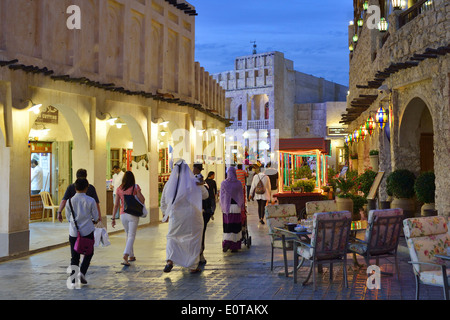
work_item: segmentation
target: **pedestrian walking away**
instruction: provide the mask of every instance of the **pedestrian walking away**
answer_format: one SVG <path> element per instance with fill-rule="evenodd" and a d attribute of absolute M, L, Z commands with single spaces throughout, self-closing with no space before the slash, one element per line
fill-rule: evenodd
<path fill-rule="evenodd" d="M 124 212 L 124 195 L 133 195 L 137 197 L 141 204 L 145 204 L 145 199 L 141 192 L 141 188 L 135 181 L 135 176 L 131 171 L 127 171 L 124 175 L 121 186 L 116 190 L 116 197 L 114 205 L 113 213 L 117 211 L 120 206 L 120 215 L 123 226 L 127 236 L 126 245 L 123 254 L 123 260 L 122 265 L 129 266 L 131 261 L 136 261 L 136 257 L 133 248 L 140 217 Z M 114 228 L 116 224 L 114 216 L 112 222 L 112 227 Z"/>
<path fill-rule="evenodd" d="M 169 179 L 164 188 L 161 197 L 161 203 L 160 207 L 163 213 L 163 222 L 169 222 L 167 238 L 166 253 L 166 265 L 163 272 L 170 272 L 175 264 L 189 268 L 193 274 L 201 270 L 198 267 L 201 250 L 203 226 L 204 226 L 202 211 L 202 191 L 197 183 L 193 173 L 184 160 L 179 160 L 175 164 Z"/>
<path fill-rule="evenodd" d="M 112 183 L 111 183 L 110 187 L 113 191 L 113 203 L 115 203 L 116 193 L 118 188 L 122 185 L 122 181 L 124 176 L 124 172 L 121 170 L 119 166 L 115 165 L 113 168 L 113 172 L 114 172 L 112 179 Z M 118 207 L 117 210 L 112 213 L 112 216 L 116 219 L 120 218 L 120 212 Z"/>
<path fill-rule="evenodd" d="M 89 184 L 87 180 L 83 178 L 76 180 L 75 184 L 76 193 L 66 205 L 67 218 L 69 222 L 69 239 L 71 254 L 71 260 L 70 264 L 72 269 L 72 275 L 74 275 L 79 268 L 78 274 L 76 275 L 81 283 L 87 284 L 86 277 L 87 272 L 94 253 L 88 255 L 84 255 L 80 268 L 79 269 L 80 258 L 81 258 L 79 253 L 75 251 L 75 244 L 77 240 L 78 232 L 79 232 L 81 236 L 94 240 L 95 223 L 97 223 L 99 216 L 95 200 L 91 197 L 86 195 Z"/>
<path fill-rule="evenodd" d="M 211 171 L 208 174 L 207 178 L 205 181 L 208 185 L 209 197 L 211 205 L 211 219 L 214 220 L 214 214 L 216 209 L 217 193 L 217 184 L 215 180 L 215 172 Z"/>
<path fill-rule="evenodd" d="M 206 180 L 202 180 L 201 171 L 205 170 L 200 162 L 199 164 L 194 164 L 193 169 L 193 173 L 196 179 L 197 183 L 201 189 L 202 195 L 202 211 L 204 226 L 203 224 L 202 243 L 202 247 L 199 260 L 199 264 L 206 264 L 206 260 L 204 256 L 205 242 L 205 237 L 207 225 L 210 220 L 212 214 L 211 211 L 211 203 L 210 199 L 209 186 L 206 182 Z"/>
<path fill-rule="evenodd" d="M 76 194 L 76 191 L 75 184 L 70 184 L 67 188 L 64 195 L 57 212 L 57 216 L 59 221 L 62 222 L 63 220 L 62 215 L 62 211 L 66 206 L 66 202 Z M 96 190 L 94 186 L 90 184 L 88 184 L 88 188 L 86 192 L 86 195 L 91 197 L 95 200 L 99 217 L 99 221 L 101 221 L 101 216 L 100 205 L 99 199 L 97 195 Z M 77 170 L 76 177 L 78 179 L 87 179 L 87 170 L 81 168 Z"/>
<path fill-rule="evenodd" d="M 270 199 L 270 193 L 271 189 L 270 180 L 268 176 L 260 171 L 260 167 L 255 165 L 255 175 L 252 182 L 251 191 L 250 189 L 251 198 L 256 200 L 258 204 L 258 214 L 261 224 L 264 224 L 264 220 L 265 208 L 267 204 Z"/>
<path fill-rule="evenodd" d="M 247 192 L 246 196 L 248 201 L 250 201 L 250 192 L 251 186 L 255 173 L 253 169 L 253 165 L 250 165 L 247 169 L 246 187 L 246 192 Z"/>
<path fill-rule="evenodd" d="M 241 181 L 239 181 L 236 174 L 236 170 L 233 166 L 228 169 L 227 179 L 222 182 L 220 196 L 220 203 L 223 214 L 223 241 L 222 245 L 224 253 L 230 249 L 232 252 L 236 252 L 241 249 L 242 231 L 242 211 L 245 204 L 245 196 Z"/>

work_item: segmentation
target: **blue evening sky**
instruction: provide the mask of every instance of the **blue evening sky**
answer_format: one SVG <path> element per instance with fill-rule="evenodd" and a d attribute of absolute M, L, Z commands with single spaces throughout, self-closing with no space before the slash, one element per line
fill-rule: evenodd
<path fill-rule="evenodd" d="M 234 70 L 234 58 L 252 54 L 252 41 L 257 41 L 257 53 L 277 51 L 283 52 L 286 58 L 293 61 L 295 70 L 319 77 L 348 86 L 349 72 L 348 25 L 353 18 L 353 1 L 349 0 L 191 0 L 187 1 L 194 6 L 199 14 L 196 18 L 196 59 L 205 70 L 211 73 Z"/>

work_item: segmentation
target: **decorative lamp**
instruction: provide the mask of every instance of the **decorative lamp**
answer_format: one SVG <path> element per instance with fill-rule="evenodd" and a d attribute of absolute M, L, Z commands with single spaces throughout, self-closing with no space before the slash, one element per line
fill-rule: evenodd
<path fill-rule="evenodd" d="M 345 138 L 345 145 L 347 145 L 348 147 L 349 143 L 349 138 L 347 135 Z"/>
<path fill-rule="evenodd" d="M 367 132 L 370 136 L 373 134 L 375 127 L 376 126 L 375 121 L 371 115 L 367 120 L 365 125 Z"/>
<path fill-rule="evenodd" d="M 359 38 L 357 34 L 356 33 L 353 37 L 353 42 L 357 42 Z"/>
<path fill-rule="evenodd" d="M 394 10 L 402 10 L 403 6 L 403 0 L 392 0 L 392 5 Z"/>
<path fill-rule="evenodd" d="M 353 139 L 355 142 L 359 142 L 360 138 L 359 131 L 357 130 L 355 130 L 353 134 Z"/>
<path fill-rule="evenodd" d="M 354 49 L 353 44 L 350 44 L 349 48 L 350 52 L 353 52 Z"/>
<path fill-rule="evenodd" d="M 384 129 L 385 126 L 388 120 L 388 116 L 386 111 L 385 110 L 381 105 L 380 107 L 377 111 L 376 118 L 375 122 L 379 125 L 380 129 Z"/>
<path fill-rule="evenodd" d="M 361 125 L 359 129 L 359 135 L 361 140 L 364 141 L 366 136 L 366 132 L 365 127 L 364 125 Z"/>
<path fill-rule="evenodd" d="M 386 32 L 388 29 L 388 23 L 385 18 L 381 18 L 378 24 L 378 28 L 380 32 Z"/>
<path fill-rule="evenodd" d="M 117 128 L 117 129 L 121 129 L 122 127 L 126 125 L 126 123 L 125 123 L 120 120 L 118 120 L 115 124 Z"/>
<path fill-rule="evenodd" d="M 167 133 L 167 131 L 163 130 L 161 131 L 160 132 L 161 136 L 163 136 L 164 137 Z"/>
<path fill-rule="evenodd" d="M 366 0 L 363 4 L 363 8 L 366 12 L 367 11 L 369 6 L 369 2 L 367 1 Z"/>
<path fill-rule="evenodd" d="M 357 23 L 358 27 L 362 27 L 364 23 L 364 20 L 360 18 L 360 19 L 357 20 Z"/>
<path fill-rule="evenodd" d="M 29 110 L 29 112 L 33 112 L 34 114 L 38 114 L 40 113 L 40 109 L 42 106 L 42 104 L 36 104 L 32 103 L 32 107 Z"/>

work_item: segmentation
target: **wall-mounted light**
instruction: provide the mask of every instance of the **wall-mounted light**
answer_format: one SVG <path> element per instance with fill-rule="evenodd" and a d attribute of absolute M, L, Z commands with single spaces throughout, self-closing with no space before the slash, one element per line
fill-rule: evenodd
<path fill-rule="evenodd" d="M 349 48 L 350 52 L 353 52 L 354 51 L 354 47 L 353 44 L 350 44 Z"/>
<path fill-rule="evenodd" d="M 30 101 L 32 105 L 29 109 L 29 112 L 34 112 L 32 113 L 38 114 L 40 113 L 40 109 L 42 106 L 42 104 L 36 104 L 31 100 L 27 100 Z"/>
<path fill-rule="evenodd" d="M 357 34 L 356 33 L 353 37 L 353 42 L 357 42 L 359 38 Z"/>
<path fill-rule="evenodd" d="M 385 18 L 381 18 L 378 24 L 378 28 L 380 32 L 386 32 L 388 29 L 388 23 Z"/>
<path fill-rule="evenodd" d="M 126 125 L 127 124 L 118 119 L 116 123 L 115 124 L 117 128 L 117 129 L 121 129 L 122 127 Z"/>
<path fill-rule="evenodd" d="M 364 23 L 364 20 L 360 18 L 360 19 L 357 20 L 357 23 L 358 27 L 362 27 Z"/>
<path fill-rule="evenodd" d="M 161 131 L 160 132 L 161 136 L 163 136 L 163 137 L 168 133 L 164 130 L 163 130 Z"/>
<path fill-rule="evenodd" d="M 372 116 L 369 116 L 369 117 L 366 122 L 365 126 L 367 131 L 370 136 L 373 134 L 375 127 L 376 126 L 375 121 Z"/>
<path fill-rule="evenodd" d="M 106 112 L 107 113 L 100 112 L 100 113 L 103 117 L 103 115 L 108 115 L 109 117 L 109 118 L 105 120 L 109 123 L 107 124 L 110 124 L 112 127 L 118 119 L 119 118 L 112 117 L 110 113 Z"/>
<path fill-rule="evenodd" d="M 403 0 L 392 0 L 392 6 L 394 10 L 402 10 L 403 8 L 403 4 L 404 4 Z"/>
<path fill-rule="evenodd" d="M 381 105 L 380 107 L 377 111 L 375 120 L 378 125 L 379 125 L 380 129 L 384 129 L 384 127 L 386 124 L 388 120 L 388 116 L 386 111 L 385 110 Z"/>
<path fill-rule="evenodd" d="M 367 1 L 366 0 L 363 4 L 363 10 L 366 11 L 367 11 L 369 6 L 369 2 Z"/>

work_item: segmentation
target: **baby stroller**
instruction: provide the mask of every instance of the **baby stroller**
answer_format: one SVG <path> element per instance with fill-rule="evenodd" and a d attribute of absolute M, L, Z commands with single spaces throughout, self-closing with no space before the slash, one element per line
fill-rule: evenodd
<path fill-rule="evenodd" d="M 242 227 L 242 240 L 245 246 L 246 244 L 247 248 L 250 248 L 251 244 L 251 236 L 249 236 L 247 222 L 247 206 L 246 201 L 245 203 L 242 210 L 241 209 Z M 245 195 L 245 190 L 244 192 L 244 197 Z"/>

